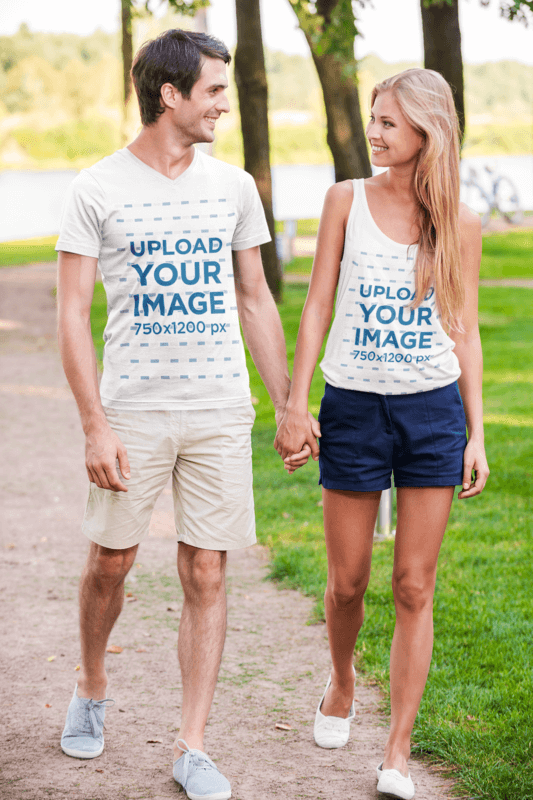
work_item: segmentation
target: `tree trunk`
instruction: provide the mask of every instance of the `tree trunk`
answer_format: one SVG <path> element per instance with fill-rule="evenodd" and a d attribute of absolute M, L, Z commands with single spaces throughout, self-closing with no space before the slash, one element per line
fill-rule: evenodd
<path fill-rule="evenodd" d="M 121 0 L 121 29 L 122 37 L 121 41 L 123 76 L 123 95 L 124 101 L 122 111 L 122 117 L 121 134 L 122 146 L 125 146 L 128 140 L 128 106 L 132 90 L 131 72 L 133 56 L 132 33 L 132 9 L 131 4 L 132 0 Z"/>
<path fill-rule="evenodd" d="M 238 91 L 244 152 L 244 169 L 254 177 L 263 204 L 272 242 L 261 246 L 261 250 L 266 279 L 274 297 L 278 303 L 281 299 L 282 279 L 281 266 L 276 252 L 273 210 L 268 117 L 268 91 L 261 28 L 259 0 L 236 0 L 237 32 L 237 45 L 235 55 L 235 78 Z"/>
<path fill-rule="evenodd" d="M 427 0 L 421 0 L 421 10 L 424 46 L 424 64 L 426 68 L 439 72 L 451 85 L 460 126 L 461 140 L 464 136 L 465 120 L 463 66 L 461 47 L 461 35 L 459 23 L 458 0 L 452 0 L 451 5 L 445 0 L 432 0 L 431 5 L 427 6 Z"/>
<path fill-rule="evenodd" d="M 132 38 L 132 17 L 131 0 L 121 0 L 122 43 L 123 81 L 123 85 L 124 107 L 126 107 L 131 94 L 132 85 L 131 82 L 131 71 L 133 55 Z"/>
<path fill-rule="evenodd" d="M 372 173 L 367 149 L 365 132 L 361 115 L 359 95 L 356 82 L 353 78 L 347 79 L 343 73 L 344 65 L 334 54 L 318 54 L 314 52 L 312 42 L 308 39 L 314 62 L 322 88 L 327 118 L 327 142 L 333 156 L 336 182 L 349 179 L 369 177 Z"/>
<path fill-rule="evenodd" d="M 357 65 L 354 54 L 354 43 L 357 32 L 353 7 L 351 0 L 316 0 L 315 10 L 311 11 L 308 4 L 298 0 L 289 0 L 292 9 L 295 13 L 308 42 L 321 85 L 327 117 L 327 142 L 333 156 L 336 181 L 356 178 L 369 177 L 372 173 L 361 114 L 357 81 Z"/>

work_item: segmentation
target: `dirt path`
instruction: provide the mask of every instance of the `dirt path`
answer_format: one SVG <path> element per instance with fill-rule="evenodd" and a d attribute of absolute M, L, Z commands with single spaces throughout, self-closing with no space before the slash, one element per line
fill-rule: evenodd
<path fill-rule="evenodd" d="M 171 745 L 179 716 L 180 680 L 175 651 L 181 596 L 175 569 L 175 549 L 169 490 L 164 491 L 153 517 L 151 535 L 142 546 L 127 583 L 128 600 L 110 641 L 123 652 L 108 656 L 109 695 L 117 701 L 106 718 L 106 748 L 101 758 L 86 762 L 64 756 L 58 746 L 66 708 L 73 690 L 79 656 L 77 633 L 77 583 L 87 544 L 79 531 L 86 493 L 82 437 L 75 405 L 60 367 L 55 340 L 55 305 L 51 292 L 55 279 L 53 264 L 0 270 L 0 354 L 2 367 L 0 385 L 2 453 L 0 481 L 3 496 L 0 542 L 0 605 L 3 621 L 0 645 L 2 672 L 1 704 L 4 714 L 0 760 L 0 796 L 5 800 L 40 800 L 44 798 L 79 800 L 161 800 L 181 796 L 171 776 Z M 348 746 L 340 751 L 322 751 L 312 742 L 312 725 L 316 704 L 328 673 L 329 659 L 324 625 L 306 626 L 312 603 L 295 592 L 281 590 L 265 580 L 267 554 L 259 547 L 231 555 L 228 572 L 229 626 L 223 664 L 207 734 L 207 748 L 232 783 L 234 800 L 251 800 L 312 798 L 316 800 L 376 799 L 374 773 L 386 736 L 385 720 L 377 711 L 381 698 L 372 687 L 357 686 L 357 716 Z M 411 762 L 418 800 L 444 798 L 442 779 L 419 762 Z M 291 731 L 277 730 L 278 722 L 289 724 Z"/>

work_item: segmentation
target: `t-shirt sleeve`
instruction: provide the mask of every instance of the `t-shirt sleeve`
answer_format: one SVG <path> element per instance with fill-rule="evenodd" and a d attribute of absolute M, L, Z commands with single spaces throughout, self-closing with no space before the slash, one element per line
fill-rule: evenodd
<path fill-rule="evenodd" d="M 102 189 L 94 178 L 83 170 L 74 180 L 68 190 L 64 202 L 59 236 L 55 251 L 64 251 L 92 257 L 99 257 L 102 244 L 102 229 L 104 217 L 104 197 Z"/>
<path fill-rule="evenodd" d="M 232 250 L 236 251 L 250 248 L 271 241 L 271 237 L 268 228 L 261 200 L 253 177 L 248 173 L 242 171 L 242 179 L 240 195 L 240 210 L 232 241 Z"/>

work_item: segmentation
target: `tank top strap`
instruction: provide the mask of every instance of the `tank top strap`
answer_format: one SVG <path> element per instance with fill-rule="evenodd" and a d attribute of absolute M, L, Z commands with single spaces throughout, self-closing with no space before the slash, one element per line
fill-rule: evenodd
<path fill-rule="evenodd" d="M 359 179 L 354 179 L 352 180 L 354 196 L 354 200 L 356 200 L 359 202 L 364 199 L 363 194 L 365 190 L 364 185 L 365 178 L 361 178 Z"/>
<path fill-rule="evenodd" d="M 360 236 L 360 231 L 361 227 L 364 223 L 365 198 L 364 193 L 364 179 L 352 179 L 353 193 L 353 198 L 349 216 L 347 223 L 345 237 L 345 248 L 351 246 Z"/>

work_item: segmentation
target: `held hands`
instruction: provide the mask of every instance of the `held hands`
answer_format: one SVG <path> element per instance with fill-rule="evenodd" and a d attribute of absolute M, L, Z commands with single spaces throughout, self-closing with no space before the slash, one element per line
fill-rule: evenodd
<path fill-rule="evenodd" d="M 111 428 L 107 422 L 103 420 L 94 425 L 86 434 L 86 468 L 90 481 L 99 487 L 107 490 L 127 492 L 127 488 L 120 479 L 116 463 L 118 458 L 120 472 L 125 480 L 130 480 L 130 468 L 126 449 L 115 432 Z"/>
<path fill-rule="evenodd" d="M 458 495 L 458 499 L 466 499 L 480 494 L 484 488 L 489 475 L 489 471 L 483 443 L 470 438 L 464 452 L 463 484 L 463 488 Z M 474 475 L 475 480 L 472 480 L 472 472 Z"/>
<path fill-rule="evenodd" d="M 291 474 L 300 467 L 306 464 L 311 455 L 314 460 L 318 460 L 319 450 L 317 440 L 321 435 L 319 423 L 309 412 L 302 413 L 286 411 L 276 413 L 276 420 L 278 428 L 274 442 L 274 447 L 284 461 L 284 468 Z"/>

